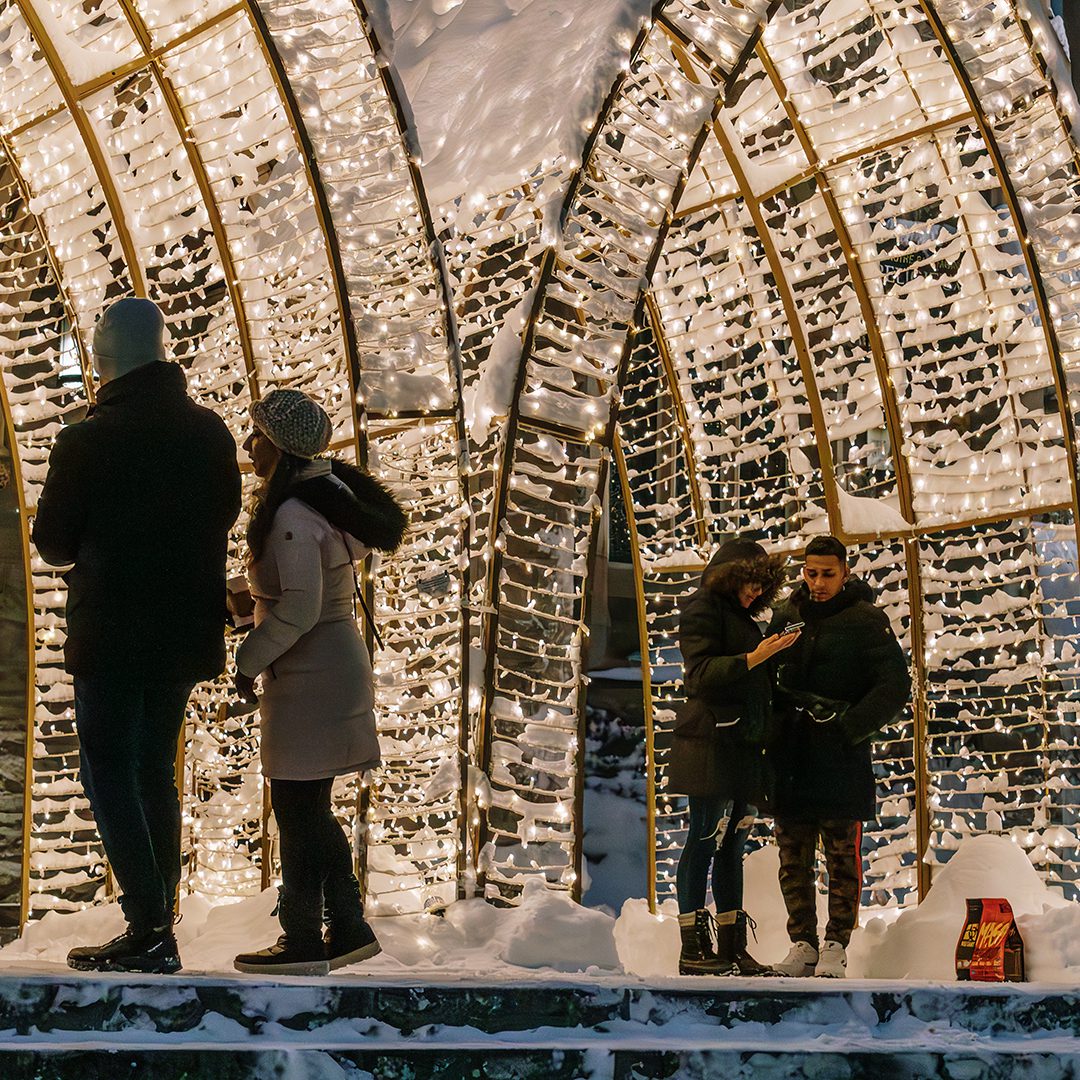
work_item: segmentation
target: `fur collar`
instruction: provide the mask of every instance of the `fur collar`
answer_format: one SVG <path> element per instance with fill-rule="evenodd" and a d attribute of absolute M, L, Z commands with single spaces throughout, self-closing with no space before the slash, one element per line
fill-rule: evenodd
<path fill-rule="evenodd" d="M 298 498 L 324 517 L 330 524 L 355 538 L 367 547 L 390 553 L 398 547 L 404 538 L 408 522 L 407 516 L 389 490 L 366 472 L 337 459 L 319 459 L 327 461 L 328 468 L 300 478 L 289 491 L 289 497 Z"/>

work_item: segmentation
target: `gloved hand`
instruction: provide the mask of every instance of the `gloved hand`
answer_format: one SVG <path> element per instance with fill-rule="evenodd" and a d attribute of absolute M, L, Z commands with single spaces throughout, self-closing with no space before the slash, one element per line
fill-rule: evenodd
<path fill-rule="evenodd" d="M 254 678 L 237 671 L 234 682 L 236 696 L 242 701 L 251 705 L 258 705 L 258 696 L 255 689 L 255 682 Z"/>
<path fill-rule="evenodd" d="M 828 723 L 837 719 L 838 713 L 831 703 L 816 701 L 811 704 L 804 707 L 806 712 L 818 723 Z"/>
<path fill-rule="evenodd" d="M 842 718 L 847 710 L 849 703 L 806 692 L 794 694 L 798 707 L 818 723 L 830 723 Z"/>

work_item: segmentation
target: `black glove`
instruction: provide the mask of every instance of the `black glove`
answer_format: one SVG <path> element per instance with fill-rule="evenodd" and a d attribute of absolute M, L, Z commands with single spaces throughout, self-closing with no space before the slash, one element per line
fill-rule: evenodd
<path fill-rule="evenodd" d="M 254 705 L 258 705 L 258 696 L 255 689 L 255 682 L 254 678 L 237 671 L 234 681 L 236 695 L 239 699 L 247 704 Z"/>
<path fill-rule="evenodd" d="M 811 704 L 804 707 L 805 711 L 810 715 L 815 722 L 820 723 L 828 723 L 837 719 L 838 713 L 831 703 L 815 701 Z"/>

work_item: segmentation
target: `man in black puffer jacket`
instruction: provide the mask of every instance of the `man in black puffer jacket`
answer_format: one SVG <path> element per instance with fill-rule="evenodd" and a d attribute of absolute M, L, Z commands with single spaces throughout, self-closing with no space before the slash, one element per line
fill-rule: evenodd
<path fill-rule="evenodd" d="M 42 558 L 53 566 L 73 564 L 68 572 L 66 668 L 73 675 L 81 775 L 115 879 L 129 930 L 105 946 L 73 949 L 68 962 L 82 970 L 173 971 L 180 966 L 172 929 L 174 894 L 180 878 L 180 809 L 174 774 L 177 742 L 190 692 L 198 681 L 214 678 L 225 669 L 225 565 L 228 534 L 240 511 L 240 477 L 235 444 L 223 420 L 187 397 L 185 373 L 178 365 L 164 361 L 164 317 L 150 300 L 127 298 L 112 305 L 100 319 L 94 335 L 94 358 L 102 383 L 90 417 L 58 433 L 35 519 L 33 539 Z"/>
<path fill-rule="evenodd" d="M 895 720 L 909 698 L 910 679 L 905 659 L 885 613 L 873 605 L 873 589 L 850 575 L 845 547 L 833 537 L 817 537 L 807 546 L 801 582 L 775 611 L 769 633 L 793 623 L 805 623 L 800 639 L 774 662 L 777 683 L 776 706 L 779 734 L 771 755 L 776 773 L 775 831 L 780 853 L 780 882 L 788 912 L 788 932 L 793 944 L 788 958 L 777 967 L 783 974 L 844 976 L 846 948 L 857 919 L 862 884 L 861 823 L 876 816 L 876 794 L 871 751 L 874 735 Z M 819 955 L 814 870 L 819 836 L 824 849 L 829 880 L 829 921 Z"/>

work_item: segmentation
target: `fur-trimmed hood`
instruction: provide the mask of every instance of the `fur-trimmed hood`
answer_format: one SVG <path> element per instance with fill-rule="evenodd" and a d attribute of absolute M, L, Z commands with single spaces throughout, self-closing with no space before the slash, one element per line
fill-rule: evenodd
<path fill-rule="evenodd" d="M 289 491 L 289 496 L 299 499 L 323 516 L 330 524 L 355 538 L 365 546 L 389 553 L 394 551 L 403 540 L 408 523 L 407 516 L 390 491 L 368 473 L 339 459 L 330 459 L 331 475 L 314 476 L 296 483 Z"/>
<path fill-rule="evenodd" d="M 773 605 L 785 581 L 786 556 L 782 554 L 769 554 L 756 542 L 737 539 L 726 542 L 713 556 L 702 575 L 701 584 L 707 591 L 726 598 L 738 605 L 738 594 L 743 585 L 756 582 L 762 586 L 762 593 L 746 610 L 747 614 L 754 616 Z"/>

